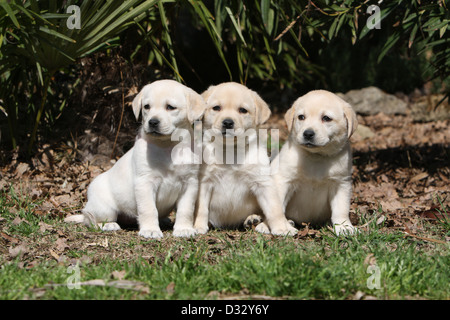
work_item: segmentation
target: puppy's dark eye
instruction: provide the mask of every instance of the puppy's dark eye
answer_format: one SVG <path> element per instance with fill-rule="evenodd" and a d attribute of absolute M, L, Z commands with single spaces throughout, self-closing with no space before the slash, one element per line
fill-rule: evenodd
<path fill-rule="evenodd" d="M 329 117 L 325 115 L 325 116 L 322 117 L 322 121 L 325 122 L 331 122 L 332 120 L 333 119 Z"/>
<path fill-rule="evenodd" d="M 171 105 L 167 105 L 166 108 L 166 109 L 170 111 L 170 110 L 174 110 L 177 109 L 177 108 Z"/>
<path fill-rule="evenodd" d="M 305 120 L 305 116 L 303 115 L 299 115 L 298 118 L 300 120 Z"/>
<path fill-rule="evenodd" d="M 240 107 L 242 108 L 239 108 L 239 113 L 244 114 L 248 113 L 248 110 L 244 108 Z"/>
<path fill-rule="evenodd" d="M 146 110 L 149 110 L 150 109 L 150 105 L 148 104 L 147 104 L 142 107 Z"/>
<path fill-rule="evenodd" d="M 220 111 L 221 109 L 221 107 L 219 106 L 215 106 L 211 109 L 215 111 Z"/>

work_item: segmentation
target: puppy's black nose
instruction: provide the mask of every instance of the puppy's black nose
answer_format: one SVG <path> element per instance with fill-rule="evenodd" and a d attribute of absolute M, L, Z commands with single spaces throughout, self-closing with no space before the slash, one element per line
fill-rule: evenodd
<path fill-rule="evenodd" d="M 233 129 L 234 127 L 234 121 L 231 119 L 227 119 L 223 120 L 222 124 L 224 129 Z"/>
<path fill-rule="evenodd" d="M 308 140 L 312 140 L 314 138 L 315 134 L 316 133 L 312 130 L 310 129 L 306 129 L 308 130 L 305 130 L 303 134 L 304 138 Z"/>
<path fill-rule="evenodd" d="M 154 128 L 158 126 L 160 122 L 160 120 L 158 119 L 153 118 L 151 119 L 150 119 L 148 123 L 150 127 Z"/>

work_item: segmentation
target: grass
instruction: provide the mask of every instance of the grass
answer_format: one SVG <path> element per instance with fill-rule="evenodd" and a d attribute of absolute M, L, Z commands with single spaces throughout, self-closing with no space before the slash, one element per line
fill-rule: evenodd
<path fill-rule="evenodd" d="M 445 205 L 444 205 L 442 200 L 438 195 L 437 198 L 436 196 L 438 203 L 439 201 L 440 208 L 436 210 L 435 216 L 439 223 L 447 232 L 447 236 L 450 236 L 450 216 Z"/>
<path fill-rule="evenodd" d="M 368 215 L 361 217 L 361 224 L 368 223 L 368 229 L 353 237 L 335 237 L 325 226 L 312 236 L 289 238 L 282 238 L 262 235 L 252 231 L 212 231 L 205 235 L 190 239 L 173 238 L 171 229 L 164 231 L 165 237 L 162 241 L 139 239 L 136 230 L 123 230 L 111 233 L 89 230 L 83 227 L 64 224 L 59 217 L 37 216 L 33 210 L 39 203 L 12 192 L 0 196 L 1 215 L 0 226 L 0 299 L 221 299 L 226 298 L 341 299 L 352 299 L 357 294 L 380 299 L 449 299 L 449 264 L 448 245 L 404 236 L 402 232 L 376 223 L 375 219 Z M 442 224 L 423 222 L 429 238 L 447 233 Z M 368 286 L 376 275 L 369 266 L 374 266 L 379 272 L 379 287 Z M 25 253 L 12 257 L 10 250 L 20 245 L 26 248 Z M 77 279 L 82 283 L 79 289 L 69 289 L 67 285 Z M 17 216 L 24 220 L 20 223 L 12 223 Z M 44 222 L 48 226 L 42 230 L 40 222 Z M 73 271 L 77 263 L 79 274 Z"/>

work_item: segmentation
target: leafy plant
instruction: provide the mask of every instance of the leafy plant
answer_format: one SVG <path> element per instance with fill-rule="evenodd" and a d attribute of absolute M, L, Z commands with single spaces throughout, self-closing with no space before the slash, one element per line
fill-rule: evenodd
<path fill-rule="evenodd" d="M 205 30 L 217 55 L 202 59 L 196 64 L 190 61 L 184 72 L 192 71 L 197 74 L 197 78 L 211 77 L 210 66 L 214 66 L 217 73 L 217 63 L 224 65 L 228 79 L 246 84 L 250 82 L 278 88 L 294 87 L 300 85 L 304 87 L 329 86 L 331 81 L 324 76 L 330 72 L 315 58 L 322 55 L 327 47 L 335 41 L 348 41 L 352 46 L 345 46 L 333 56 L 333 63 L 339 64 L 342 56 L 352 52 L 357 45 L 371 46 L 375 39 L 378 44 L 371 49 L 371 69 L 378 69 L 380 74 L 390 68 L 389 64 L 397 64 L 383 59 L 392 52 L 402 60 L 412 59 L 416 64 L 416 56 L 431 56 L 428 60 L 429 70 L 424 70 L 420 65 L 423 80 L 432 80 L 438 77 L 443 81 L 449 77 L 448 35 L 449 11 L 444 1 L 407 1 L 399 0 L 386 2 L 345 0 L 337 1 L 322 0 L 312 1 L 273 0 L 235 1 L 215 0 L 217 1 L 181 1 L 171 5 L 171 11 L 191 11 L 191 28 Z M 172 69 L 176 69 L 177 76 L 181 73 L 179 63 L 177 68 L 173 68 L 176 60 L 187 61 L 183 56 L 186 48 L 175 41 L 169 44 L 174 50 L 169 49 Z M 175 38 L 177 31 L 176 21 L 181 14 L 175 12 L 169 20 L 170 28 L 164 29 Z M 369 8 L 374 5 L 378 8 L 380 29 L 373 29 L 369 21 L 375 17 Z M 205 48 L 193 47 L 193 57 L 204 52 Z M 406 86 L 406 90 L 416 86 L 415 80 Z M 185 32 L 187 26 L 183 24 L 181 33 Z M 202 67 L 208 70 L 202 73 Z"/>
<path fill-rule="evenodd" d="M 314 1 L 317 11 L 324 16 L 317 19 L 324 22 L 329 28 L 322 31 L 331 39 L 335 39 L 344 28 L 350 31 L 352 44 L 363 41 L 367 38 L 378 38 L 382 45 L 377 53 L 376 63 L 380 65 L 385 57 L 391 54 L 401 55 L 405 54 L 412 58 L 419 56 L 425 56 L 429 66 L 424 72 L 427 81 L 438 79 L 444 82 L 450 78 L 450 52 L 449 45 L 450 13 L 447 2 L 443 0 L 435 1 L 422 1 L 418 0 L 408 1 L 400 0 L 379 2 L 375 1 L 367 1 L 363 3 L 359 1 L 347 0 L 338 3 L 327 1 Z M 374 29 L 372 24 L 367 22 L 375 11 L 369 10 L 370 6 L 376 6 L 381 30 Z M 445 98 L 449 97 L 450 90 L 447 86 Z"/>
<path fill-rule="evenodd" d="M 0 0 L 0 108 L 7 117 L 12 147 L 16 148 L 18 136 L 29 133 L 28 152 L 32 149 L 41 120 L 47 110 L 47 119 L 51 119 L 53 107 L 48 99 L 56 96 L 55 79 L 62 70 L 72 82 L 74 72 L 70 69 L 81 57 L 116 46 L 127 47 L 129 55 L 124 58 L 131 63 L 151 65 L 156 72 L 167 71 L 177 80 L 191 85 L 193 78 L 202 84 L 202 88 L 216 81 L 233 80 L 256 87 L 279 91 L 288 88 L 299 88 L 303 91 L 319 87 L 334 88 L 345 80 L 332 75 L 346 69 L 345 78 L 352 78 L 347 84 L 374 85 L 374 79 L 383 78 L 381 82 L 392 82 L 400 78 L 398 86 L 392 86 L 393 90 L 416 88 L 418 83 L 433 80 L 448 83 L 450 72 L 449 26 L 450 14 L 446 1 L 405 1 L 307 0 L 195 1 L 191 0 L 177 1 L 170 0 L 82 1 L 69 0 L 59 5 L 55 1 L 20 0 Z M 79 5 L 81 16 L 80 30 L 67 28 L 67 21 L 73 13 L 66 11 L 70 5 Z M 367 61 L 363 72 L 355 72 L 347 63 L 356 54 Z M 374 4 L 378 8 L 381 29 L 372 29 L 368 21 L 374 15 L 368 8 Z M 403 61 L 412 60 L 400 68 L 392 55 Z M 399 75 L 395 78 L 385 70 L 398 69 Z M 360 46 L 370 46 L 370 52 L 354 49 Z M 23 123 L 31 114 L 35 117 L 32 123 Z M 403 72 L 415 75 L 404 80 Z M 427 71 L 422 68 L 422 61 L 428 66 Z M 416 65 L 418 70 L 410 70 L 410 65 Z M 65 100 L 56 109 L 60 112 Z M 415 57 L 421 57 L 419 66 Z M 370 73 L 376 69 L 376 76 Z"/>
<path fill-rule="evenodd" d="M 67 1 L 59 7 L 55 1 L 38 1 L 34 0 L 22 1 L 0 1 L 0 59 L 1 63 L 0 74 L 2 85 L 0 95 L 6 108 L 13 147 L 16 148 L 16 127 L 20 108 L 16 96 L 22 94 L 31 96 L 35 90 L 40 91 L 40 102 L 30 139 L 28 149 L 29 154 L 35 142 L 38 127 L 46 104 L 51 82 L 53 77 L 57 71 L 75 62 L 79 58 L 110 46 L 110 42 L 137 20 L 141 19 L 145 16 L 145 12 L 153 7 L 158 1 L 146 1 L 130 0 L 121 2 L 115 1 Z M 71 15 L 65 12 L 67 7 L 79 4 L 79 14 L 80 28 L 69 28 L 66 21 Z"/>
<path fill-rule="evenodd" d="M 243 83 L 253 80 L 273 83 L 276 87 L 289 87 L 296 83 L 303 83 L 319 73 L 320 67 L 308 63 L 308 54 L 301 41 L 300 34 L 296 34 L 292 27 L 300 17 L 304 16 L 304 21 L 308 26 L 312 23 L 304 15 L 307 10 L 308 1 L 277 1 L 265 0 L 259 1 L 255 0 L 246 2 L 238 1 L 215 1 L 211 13 L 205 5 L 197 1 L 190 1 L 197 15 L 201 21 L 203 27 L 207 29 L 213 43 L 228 73 L 229 79 Z M 321 32 L 312 27 L 312 32 Z M 300 68 L 304 72 L 299 72 Z"/>

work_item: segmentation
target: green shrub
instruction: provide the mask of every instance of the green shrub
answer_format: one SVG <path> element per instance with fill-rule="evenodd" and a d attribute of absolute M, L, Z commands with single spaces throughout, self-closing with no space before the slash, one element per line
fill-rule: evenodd
<path fill-rule="evenodd" d="M 446 1 L 402 0 L 386 1 L 322 0 L 310 1 L 306 0 L 198 1 L 145 1 L 141 0 L 115 1 L 67 1 L 61 6 L 52 1 L 0 1 L 0 107 L 8 122 L 11 147 L 16 148 L 18 140 L 28 139 L 30 152 L 42 118 L 51 123 L 61 113 L 76 82 L 73 71 L 78 59 L 118 45 L 124 57 L 130 64 L 150 66 L 160 74 L 169 74 L 197 90 L 204 90 L 209 84 L 230 80 L 241 82 L 258 90 L 281 93 L 287 88 L 294 88 L 299 94 L 315 88 L 343 91 L 362 86 L 376 85 L 390 92 L 401 91 L 408 92 L 430 80 L 448 84 L 450 59 L 449 32 L 449 11 Z M 69 29 L 65 23 L 70 16 L 66 11 L 70 4 L 80 4 L 81 29 Z M 375 16 L 368 9 L 370 5 L 378 5 L 381 29 L 372 29 L 366 23 Z M 54 83 L 62 77 L 64 83 Z"/>
<path fill-rule="evenodd" d="M 13 1 L 0 1 L 0 78 L 1 84 L 0 97 L 6 110 L 12 143 L 12 148 L 16 147 L 16 142 L 18 122 L 22 114 L 32 112 L 36 115 L 29 143 L 29 153 L 33 146 L 40 121 L 45 109 L 48 93 L 53 94 L 50 86 L 55 73 L 76 62 L 78 58 L 85 56 L 108 46 L 110 40 L 115 38 L 137 20 L 144 17 L 145 12 L 153 6 L 157 1 L 145 1 L 131 0 L 122 2 L 89 0 L 85 1 L 66 1 L 63 6 L 59 5 L 54 1 Z M 78 4 L 81 15 L 80 19 L 81 23 L 80 28 L 69 27 L 67 21 L 71 15 L 65 12 L 69 6 Z M 40 96 L 38 101 L 31 97 L 36 93 Z"/>

